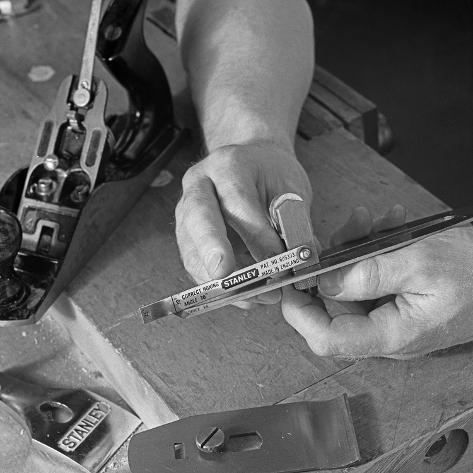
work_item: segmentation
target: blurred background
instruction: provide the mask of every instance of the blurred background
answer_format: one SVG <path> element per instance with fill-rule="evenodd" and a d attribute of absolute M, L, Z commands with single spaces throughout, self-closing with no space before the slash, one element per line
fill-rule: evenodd
<path fill-rule="evenodd" d="M 473 203 L 473 3 L 469 0 L 406 0 L 402 1 L 372 0 L 310 0 L 316 26 L 317 62 L 377 105 L 379 110 L 386 116 L 394 134 L 394 147 L 385 157 L 452 207 Z"/>

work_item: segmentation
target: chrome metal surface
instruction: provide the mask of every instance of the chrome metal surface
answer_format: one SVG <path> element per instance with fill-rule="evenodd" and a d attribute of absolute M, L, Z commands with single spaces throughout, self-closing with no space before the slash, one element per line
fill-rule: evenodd
<path fill-rule="evenodd" d="M 473 221 L 473 206 L 469 208 L 454 210 L 410 222 L 396 229 L 377 233 L 352 243 L 331 248 L 322 252 L 319 256 L 319 263 L 298 270 L 297 274 L 286 274 L 276 278 L 259 279 L 248 284 L 243 288 L 228 291 L 225 295 L 217 297 L 207 297 L 205 301 L 198 301 L 190 307 L 179 311 L 173 311 L 169 301 L 173 296 L 139 308 L 144 324 L 173 313 L 183 318 L 217 309 L 238 301 L 244 300 L 268 291 L 311 278 L 315 278 L 322 274 L 357 262 L 377 255 L 398 249 L 453 227 L 466 224 Z M 217 281 L 210 281 L 203 285 L 210 286 Z M 242 268 L 238 273 L 244 273 L 247 268 Z M 186 292 L 193 292 L 192 288 Z M 291 267 L 297 269 L 298 265 Z"/>
<path fill-rule="evenodd" d="M 73 98 L 74 104 L 78 107 L 84 107 L 88 105 L 91 99 L 93 82 L 93 73 L 96 47 L 98 38 L 102 0 L 92 0 L 91 8 L 85 42 L 79 78 L 78 79 L 77 89 L 73 92 Z"/>
<path fill-rule="evenodd" d="M 291 193 L 287 193 L 274 197 L 270 205 L 269 212 L 273 224 L 287 250 L 303 244 L 307 245 L 309 250 L 302 259 L 306 262 L 291 271 L 296 277 L 301 270 L 316 264 L 320 261 L 317 250 L 317 243 L 314 233 L 311 221 L 309 207 L 298 194 Z M 317 285 L 317 278 L 310 278 L 294 283 L 294 288 L 303 291 Z"/>
<path fill-rule="evenodd" d="M 196 444 L 199 450 L 206 453 L 216 453 L 222 451 L 224 447 L 225 441 L 225 435 L 221 428 L 215 427 L 210 427 L 199 432 L 196 437 Z"/>
<path fill-rule="evenodd" d="M 179 293 L 157 302 L 140 307 L 140 312 L 144 322 L 146 323 L 169 314 L 175 314 L 187 316 L 205 308 L 208 301 L 213 301 L 223 299 L 230 293 L 235 291 L 239 292 L 245 287 L 260 281 L 264 281 L 268 278 L 277 278 L 286 273 L 291 269 L 304 264 L 305 260 L 301 258 L 301 253 L 316 251 L 304 245 L 290 250 L 237 271 L 224 278 L 205 283 L 188 290 Z"/>

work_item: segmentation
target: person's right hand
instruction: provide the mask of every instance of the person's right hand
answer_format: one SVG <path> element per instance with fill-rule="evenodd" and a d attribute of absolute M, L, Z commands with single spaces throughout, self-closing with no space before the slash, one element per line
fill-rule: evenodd
<path fill-rule="evenodd" d="M 183 179 L 183 195 L 176 208 L 176 235 L 183 263 L 186 269 L 198 283 L 224 277 L 236 270 L 235 255 L 227 234 L 226 224 L 233 228 L 241 238 L 255 260 L 259 261 L 284 251 L 284 246 L 278 234 L 271 225 L 268 210 L 273 198 L 285 193 L 295 193 L 301 196 L 309 209 L 312 198 L 311 187 L 307 176 L 292 150 L 266 141 L 256 143 L 227 146 L 218 149 L 188 170 Z M 274 303 L 280 301 L 280 290 L 264 294 L 257 298 L 257 302 Z"/>

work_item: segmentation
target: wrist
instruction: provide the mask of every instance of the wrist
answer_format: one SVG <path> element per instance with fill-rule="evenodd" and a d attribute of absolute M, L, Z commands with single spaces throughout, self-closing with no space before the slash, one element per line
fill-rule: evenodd
<path fill-rule="evenodd" d="M 288 126 L 270 118 L 251 111 L 245 110 L 243 114 L 242 112 L 228 107 L 224 115 L 212 117 L 212 120 L 202 120 L 203 129 L 207 150 L 210 154 L 219 148 L 234 145 L 254 145 L 263 144 L 277 147 L 290 153 L 294 153 L 294 136 L 295 132 L 290 130 Z"/>
<path fill-rule="evenodd" d="M 275 163 L 273 158 L 277 155 L 278 157 L 277 161 L 281 161 L 283 157 L 282 161 L 289 161 L 293 160 L 298 161 L 292 143 L 283 136 L 277 135 L 267 137 L 261 134 L 258 134 L 246 140 L 235 140 L 218 146 L 209 151 L 207 155 L 217 155 L 221 154 L 225 156 L 233 155 L 237 160 L 242 156 L 250 159 L 257 158 L 261 162 L 262 158 L 274 167 Z"/>

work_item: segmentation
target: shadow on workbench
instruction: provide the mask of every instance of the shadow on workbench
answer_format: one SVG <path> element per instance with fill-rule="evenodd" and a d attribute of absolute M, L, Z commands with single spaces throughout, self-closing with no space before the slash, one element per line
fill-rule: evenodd
<path fill-rule="evenodd" d="M 378 417 L 376 415 L 376 409 L 372 397 L 369 393 L 364 393 L 349 397 L 349 405 L 353 420 L 356 435 L 361 455 L 361 463 L 366 463 L 383 453 L 377 449 L 375 450 L 369 446 L 377 445 L 376 439 L 380 438 Z"/>

